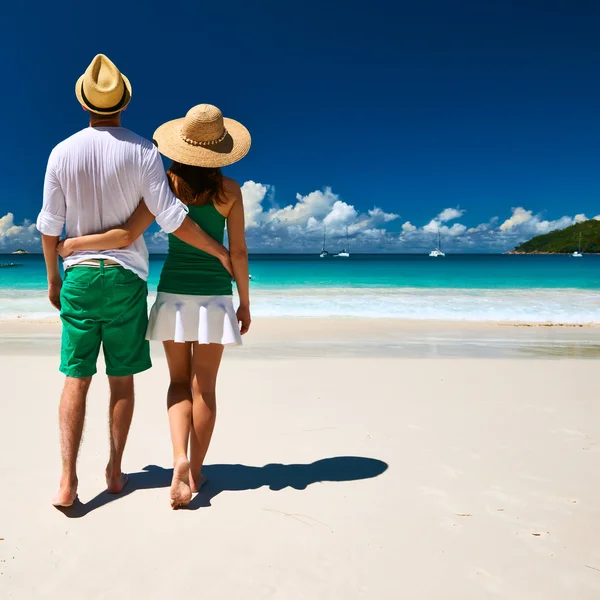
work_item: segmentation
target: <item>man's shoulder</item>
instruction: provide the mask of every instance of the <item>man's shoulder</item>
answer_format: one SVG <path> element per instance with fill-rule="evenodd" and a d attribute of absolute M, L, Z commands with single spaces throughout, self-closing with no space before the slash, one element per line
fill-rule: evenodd
<path fill-rule="evenodd" d="M 136 158 L 142 161 L 142 164 L 154 164 L 159 153 L 157 148 L 153 142 L 128 129 L 120 128 L 118 132 L 119 133 L 114 135 L 119 138 L 123 143 L 129 145 L 133 151 Z"/>
<path fill-rule="evenodd" d="M 74 145 L 84 138 L 86 133 L 87 133 L 87 129 L 83 129 L 73 134 L 59 143 L 53 148 L 51 152 L 51 156 L 59 156 L 67 151 Z"/>
<path fill-rule="evenodd" d="M 132 151 L 140 150 L 143 156 L 157 152 L 156 146 L 152 142 L 130 130 L 121 127 L 106 129 L 89 127 L 75 133 L 58 144 L 54 147 L 50 155 L 50 162 L 60 162 L 62 158 L 66 158 L 71 154 L 80 150 L 85 147 L 93 147 L 102 151 L 110 151 L 109 148 L 115 145 L 124 145 L 129 146 Z M 100 142 L 99 146 L 96 144 Z"/>
<path fill-rule="evenodd" d="M 138 145 L 147 150 L 155 150 L 156 146 L 151 141 L 132 131 L 128 129 L 121 127 L 112 134 L 123 141 L 132 143 Z"/>

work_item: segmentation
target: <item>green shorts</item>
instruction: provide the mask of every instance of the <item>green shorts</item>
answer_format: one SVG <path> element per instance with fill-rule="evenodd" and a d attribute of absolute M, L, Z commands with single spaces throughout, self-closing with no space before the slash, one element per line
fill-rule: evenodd
<path fill-rule="evenodd" d="M 103 347 L 107 375 L 117 377 L 134 375 L 151 367 L 149 343 L 144 339 L 148 322 L 147 305 L 147 284 L 134 273 L 120 266 L 105 266 L 103 260 L 98 267 L 72 267 L 66 271 L 61 293 L 62 342 L 60 371 L 69 377 L 80 378 L 90 377 L 96 373 L 96 365 L 101 343 Z"/>

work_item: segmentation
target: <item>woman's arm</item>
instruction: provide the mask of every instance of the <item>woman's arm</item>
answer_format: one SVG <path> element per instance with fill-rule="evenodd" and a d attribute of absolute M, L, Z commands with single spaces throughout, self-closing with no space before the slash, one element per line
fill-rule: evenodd
<path fill-rule="evenodd" d="M 247 247 L 245 237 L 245 229 L 244 210 L 241 190 L 238 184 L 234 182 L 228 183 L 227 196 L 234 199 L 227 220 L 229 249 L 234 277 L 236 281 L 240 304 L 237 314 L 238 320 L 241 324 L 241 335 L 245 334 L 249 330 L 251 322 L 250 311 L 248 257 Z"/>
<path fill-rule="evenodd" d="M 76 251 L 91 250 L 106 250 L 126 247 L 132 243 L 142 235 L 147 228 L 151 225 L 155 218 L 142 200 L 137 208 L 127 222 L 121 227 L 110 230 L 104 233 L 88 235 L 75 238 L 66 239 L 60 243 L 57 249 L 59 253 L 64 259 Z"/>

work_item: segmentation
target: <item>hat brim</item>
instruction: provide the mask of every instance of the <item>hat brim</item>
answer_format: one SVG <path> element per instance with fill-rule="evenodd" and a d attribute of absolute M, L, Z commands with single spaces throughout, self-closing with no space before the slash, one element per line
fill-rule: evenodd
<path fill-rule="evenodd" d="M 99 112 L 88 104 L 82 96 L 82 86 L 85 75 L 84 73 L 76 82 L 75 93 L 79 103 L 89 111 L 95 114 L 106 115 L 115 114 L 122 111 L 129 104 L 132 94 L 132 88 L 129 80 L 125 75 L 121 74 L 125 87 L 125 99 L 122 105 L 117 110 L 111 111 L 105 111 Z"/>
<path fill-rule="evenodd" d="M 249 151 L 251 144 L 251 137 L 249 131 L 240 123 L 232 119 L 224 118 L 223 121 L 227 134 L 221 142 L 208 146 L 196 146 L 188 143 L 181 136 L 181 129 L 185 118 L 179 118 L 163 124 L 154 132 L 153 138 L 157 145 L 160 153 L 173 160 L 188 165 L 212 168 L 228 166 L 242 159 Z"/>

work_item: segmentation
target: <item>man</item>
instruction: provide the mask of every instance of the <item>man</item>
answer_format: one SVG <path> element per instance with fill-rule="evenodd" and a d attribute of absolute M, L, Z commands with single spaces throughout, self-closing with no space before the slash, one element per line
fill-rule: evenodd
<path fill-rule="evenodd" d="M 56 507 L 71 507 L 77 496 L 76 462 L 84 424 L 87 394 L 102 344 L 110 387 L 109 425 L 110 431 L 110 455 L 106 471 L 107 490 L 119 494 L 128 480 L 120 467 L 134 408 L 134 375 L 151 367 L 149 345 L 146 340 L 148 252 L 142 237 L 126 248 L 97 252 L 75 252 L 64 261 L 65 279 L 63 284 L 58 265 L 57 245 L 65 224 L 67 238 L 104 231 L 124 223 L 143 199 L 163 230 L 215 256 L 231 272 L 228 251 L 187 217 L 187 209 L 170 191 L 159 153 L 152 143 L 121 127 L 120 117 L 130 101 L 132 90 L 129 81 L 106 56 L 99 54 L 76 83 L 76 97 L 90 116 L 90 126 L 57 145 L 50 155 L 45 179 L 43 207 L 36 224 L 41 233 L 48 278 L 49 301 L 60 310 L 63 326 L 60 370 L 66 377 L 59 410 L 62 468 L 59 491 L 52 501 Z"/>

